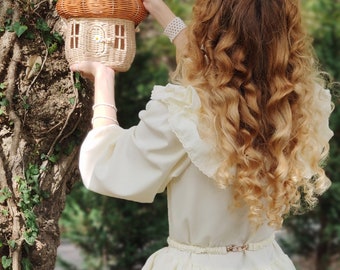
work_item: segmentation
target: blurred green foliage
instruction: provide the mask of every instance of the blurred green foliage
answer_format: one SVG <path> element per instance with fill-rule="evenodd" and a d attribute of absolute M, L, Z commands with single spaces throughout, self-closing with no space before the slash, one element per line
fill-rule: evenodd
<path fill-rule="evenodd" d="M 340 2 L 336 0 L 302 0 L 305 23 L 308 30 L 314 39 L 314 43 L 313 44 L 321 64 L 322 69 L 330 74 L 336 81 L 340 81 L 340 38 L 339 40 L 340 32 Z"/>
<path fill-rule="evenodd" d="M 330 189 L 320 198 L 318 207 L 314 210 L 301 216 L 293 216 L 286 220 L 285 226 L 291 234 L 291 238 L 284 241 L 284 245 L 287 252 L 292 255 L 299 254 L 307 257 L 311 257 L 315 256 L 315 270 L 337 269 L 330 266 L 338 259 L 340 247 L 340 157 L 340 108 L 339 89 L 340 77 L 340 2 L 332 0 L 303 0 L 304 14 L 305 23 L 310 34 L 314 39 L 313 45 L 320 63 L 320 69 L 328 73 L 328 87 L 331 91 L 335 107 L 330 120 L 330 125 L 334 133 L 330 146 L 330 156 L 327 163 L 326 172 L 332 183 Z"/>
<path fill-rule="evenodd" d="M 143 264 L 152 251 L 159 249 L 165 245 L 168 228 L 165 195 L 163 194 L 157 198 L 157 203 L 149 204 L 140 204 L 112 198 L 96 194 L 88 191 L 80 183 L 74 188 L 72 195 L 68 197 L 67 208 L 63 214 L 61 225 L 63 232 L 63 237 L 78 245 L 81 249 L 84 255 L 84 265 L 79 268 L 67 268 L 70 269 L 117 269 L 121 270 L 128 269 L 140 269 Z"/>

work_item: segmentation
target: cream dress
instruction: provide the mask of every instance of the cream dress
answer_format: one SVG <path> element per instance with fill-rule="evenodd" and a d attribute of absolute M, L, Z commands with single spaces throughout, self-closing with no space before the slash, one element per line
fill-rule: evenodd
<path fill-rule="evenodd" d="M 82 146 L 80 157 L 80 168 L 84 184 L 90 190 L 105 195 L 140 202 L 152 202 L 156 194 L 167 189 L 169 226 L 168 246 L 154 253 L 144 265 L 143 270 L 229 270 L 290 270 L 295 268 L 291 261 L 283 252 L 274 239 L 274 228 L 264 225 L 255 231 L 251 229 L 245 208 L 234 210 L 229 207 L 232 201 L 231 190 L 223 190 L 216 187 L 213 176 L 221 160 L 210 145 L 201 140 L 197 128 L 198 114 L 201 104 L 195 89 L 169 84 L 165 86 L 155 86 L 151 99 L 144 110 L 139 113 L 140 123 L 129 130 L 113 125 L 94 129 L 90 131 Z M 329 94 L 326 93 L 326 111 L 330 109 Z M 323 130 L 331 137 L 327 122 Z M 230 245 L 237 245 L 234 249 Z"/>

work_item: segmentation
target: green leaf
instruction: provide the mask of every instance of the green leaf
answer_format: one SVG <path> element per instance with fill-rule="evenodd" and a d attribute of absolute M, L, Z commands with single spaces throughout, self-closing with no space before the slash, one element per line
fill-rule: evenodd
<path fill-rule="evenodd" d="M 69 98 L 69 100 L 70 104 L 74 105 L 75 103 L 75 98 L 73 97 L 71 98 Z"/>
<path fill-rule="evenodd" d="M 27 110 L 30 108 L 30 105 L 26 103 L 24 103 L 23 106 L 24 109 Z"/>
<path fill-rule="evenodd" d="M 23 25 L 19 22 L 15 22 L 13 25 L 13 30 L 17 35 L 20 39 L 21 35 L 29 28 L 25 25 Z"/>
<path fill-rule="evenodd" d="M 40 202 L 40 196 L 36 194 L 32 197 L 34 198 L 32 200 L 35 204 L 39 204 Z"/>
<path fill-rule="evenodd" d="M 50 162 L 55 163 L 58 161 L 59 157 L 58 155 L 51 155 L 53 156 L 49 156 L 48 158 Z"/>
<path fill-rule="evenodd" d="M 50 45 L 48 48 L 48 53 L 51 54 L 52 54 L 58 50 L 58 44 L 55 42 L 51 44 Z"/>
<path fill-rule="evenodd" d="M 37 233 L 35 232 L 27 232 L 26 230 L 23 234 L 25 242 L 29 245 L 32 246 L 34 243 L 37 237 Z"/>
<path fill-rule="evenodd" d="M 6 19 L 5 22 L 5 30 L 12 32 L 13 32 L 12 20 L 10 19 Z"/>
<path fill-rule="evenodd" d="M 13 15 L 14 11 L 12 8 L 8 8 L 6 11 L 6 14 L 9 15 Z"/>
<path fill-rule="evenodd" d="M 6 201 L 7 197 L 3 195 L 0 195 L 0 204 L 4 203 Z"/>
<path fill-rule="evenodd" d="M 58 43 L 61 44 L 63 44 L 63 40 L 64 42 L 62 35 L 58 34 L 60 33 L 54 32 L 53 35 L 54 40 Z"/>
<path fill-rule="evenodd" d="M 5 209 L 3 209 L 2 211 L 1 209 L 1 214 L 4 216 L 8 216 L 9 215 L 9 211 Z M 1 244 L 0 246 L 1 248 Z"/>
<path fill-rule="evenodd" d="M 34 165 L 30 164 L 30 165 L 27 172 L 28 172 L 28 175 L 39 175 L 39 167 L 36 165 Z"/>
<path fill-rule="evenodd" d="M 80 82 L 76 82 L 74 85 L 76 89 L 80 90 L 81 88 L 81 83 Z"/>
<path fill-rule="evenodd" d="M 8 246 L 13 249 L 16 247 L 16 241 L 14 240 L 9 240 L 8 242 Z"/>
<path fill-rule="evenodd" d="M 12 264 L 12 258 L 8 258 L 7 256 L 3 256 L 1 260 L 3 268 L 5 269 L 9 268 Z"/>
<path fill-rule="evenodd" d="M 36 28 L 41 31 L 44 32 L 50 32 L 50 28 L 45 20 L 44 20 L 40 18 L 39 17 L 36 23 Z"/>
<path fill-rule="evenodd" d="M 34 32 L 33 32 L 29 30 L 25 32 L 24 36 L 26 39 L 33 40 L 35 39 L 35 35 Z"/>
<path fill-rule="evenodd" d="M 65 150 L 64 149 L 64 153 L 67 155 L 70 155 L 73 151 L 76 145 L 76 143 L 73 139 L 67 146 Z"/>
<path fill-rule="evenodd" d="M 5 202 L 6 200 L 12 196 L 12 194 L 8 188 L 9 187 L 6 187 L 0 190 L 0 202 L 1 204 Z"/>
<path fill-rule="evenodd" d="M 22 270 L 30 270 L 32 269 L 32 265 L 29 259 L 27 258 L 23 258 L 21 261 L 22 266 Z"/>
<path fill-rule="evenodd" d="M 0 99 L 0 106 L 8 106 L 9 105 L 9 101 L 4 97 Z"/>

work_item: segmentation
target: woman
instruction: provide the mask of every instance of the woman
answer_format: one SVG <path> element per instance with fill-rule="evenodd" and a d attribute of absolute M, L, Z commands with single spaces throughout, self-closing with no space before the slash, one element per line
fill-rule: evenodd
<path fill-rule="evenodd" d="M 141 202 L 152 202 L 156 194 L 167 189 L 169 212 L 169 245 L 152 255 L 142 269 L 295 269 L 293 263 L 283 252 L 274 239 L 275 231 L 281 228 L 284 215 L 298 211 L 302 204 L 312 207 L 316 204 L 316 197 L 324 192 L 331 184 L 320 164 L 326 158 L 329 148 L 328 143 L 333 134 L 328 125 L 328 119 L 331 112 L 331 97 L 329 91 L 323 89 L 312 54 L 311 45 L 302 28 L 298 0 L 273 0 L 269 1 L 253 0 L 198 0 L 194 3 L 192 22 L 188 28 L 169 9 L 162 0 L 144 0 L 145 7 L 165 29 L 166 33 L 176 46 L 178 53 L 178 66 L 173 79 L 175 84 L 154 87 L 151 99 L 144 111 L 140 112 L 140 121 L 138 125 L 126 130 L 118 126 L 114 96 L 114 71 L 98 63 L 81 63 L 71 66 L 72 70 L 82 72 L 86 77 L 95 79 L 95 97 L 93 127 L 83 144 L 80 156 L 80 168 L 85 186 L 91 190 L 106 195 Z"/>

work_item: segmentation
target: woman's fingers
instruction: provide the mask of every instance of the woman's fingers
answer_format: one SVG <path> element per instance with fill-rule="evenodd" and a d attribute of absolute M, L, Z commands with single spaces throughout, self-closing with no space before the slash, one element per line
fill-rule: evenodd
<path fill-rule="evenodd" d="M 95 62 L 86 61 L 82 61 L 71 65 L 70 68 L 72 71 L 77 72 L 82 72 L 87 74 L 88 73 L 94 73 L 96 69 L 95 66 Z"/>
<path fill-rule="evenodd" d="M 71 65 L 70 68 L 71 71 L 75 72 L 79 72 L 82 77 L 92 80 L 95 78 L 98 71 L 108 69 L 106 66 L 98 62 L 87 61 L 83 61 Z"/>

